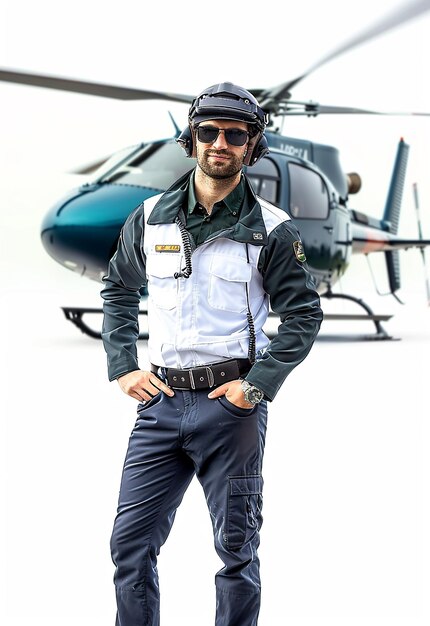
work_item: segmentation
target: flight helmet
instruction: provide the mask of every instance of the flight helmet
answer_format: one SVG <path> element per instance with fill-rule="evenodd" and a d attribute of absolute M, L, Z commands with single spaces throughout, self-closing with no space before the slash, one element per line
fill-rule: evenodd
<path fill-rule="evenodd" d="M 267 141 L 264 130 L 268 122 L 268 116 L 260 107 L 254 96 L 248 91 L 243 88 L 228 82 L 223 82 L 209 87 L 201 92 L 192 102 L 188 115 L 188 126 L 182 133 L 177 140 L 186 153 L 187 157 L 196 157 L 196 129 L 202 121 L 219 119 L 240 121 L 247 123 L 250 136 L 247 153 L 244 159 L 244 165 L 253 166 L 257 161 L 269 151 Z"/>

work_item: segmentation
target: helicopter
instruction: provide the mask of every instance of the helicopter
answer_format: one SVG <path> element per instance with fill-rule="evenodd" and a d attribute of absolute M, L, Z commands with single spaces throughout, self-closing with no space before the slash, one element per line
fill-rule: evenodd
<path fill-rule="evenodd" d="M 392 115 L 360 108 L 321 105 L 317 103 L 291 100 L 292 90 L 311 73 L 343 53 L 417 16 L 430 9 L 428 0 L 419 0 L 407 4 L 321 59 L 300 76 L 271 88 L 247 88 L 257 99 L 270 120 L 265 133 L 270 152 L 253 166 L 245 169 L 256 193 L 263 198 L 286 210 L 299 229 L 306 250 L 307 262 L 321 298 L 343 298 L 354 302 L 365 310 L 365 315 L 336 317 L 346 319 L 367 319 L 374 322 L 376 331 L 372 338 L 383 339 L 391 338 L 380 323 L 390 317 L 375 315 L 369 305 L 354 295 L 334 293 L 332 289 L 347 270 L 354 254 L 384 253 L 390 292 L 395 296 L 401 285 L 399 252 L 412 247 L 420 249 L 424 258 L 424 248 L 430 244 L 430 239 L 424 239 L 420 230 L 418 238 L 406 238 L 397 234 L 409 147 L 403 139 L 399 141 L 383 215 L 379 220 L 350 208 L 350 196 L 360 191 L 361 179 L 357 173 L 344 173 L 340 163 L 339 150 L 333 146 L 284 135 L 279 121 L 289 116 L 302 115 L 309 117 L 328 114 Z M 182 132 L 171 115 L 174 131 L 172 137 L 136 144 L 119 151 L 106 160 L 82 168 L 78 173 L 94 175 L 92 180 L 72 190 L 55 204 L 44 217 L 41 227 L 42 244 L 49 255 L 64 267 L 92 280 L 101 282 L 116 247 L 121 228 L 130 213 L 140 204 L 152 196 L 164 191 L 177 179 L 195 166 L 195 160 L 186 157 L 176 140 Z M 160 91 L 151 91 L 83 81 L 0 68 L 0 81 L 126 100 L 157 100 L 190 105 L 194 96 Z M 101 312 L 100 309 L 63 307 L 65 316 L 90 337 L 101 337 L 83 320 L 84 314 Z M 430 113 L 404 113 L 408 115 L 426 116 Z M 142 288 L 142 304 L 146 294 Z"/>

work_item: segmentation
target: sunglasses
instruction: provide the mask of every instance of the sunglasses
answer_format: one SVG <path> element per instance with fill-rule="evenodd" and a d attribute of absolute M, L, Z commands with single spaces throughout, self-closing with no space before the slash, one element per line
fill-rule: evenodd
<path fill-rule="evenodd" d="M 235 128 L 222 129 L 217 127 L 209 126 L 197 126 L 197 138 L 202 143 L 214 143 L 218 137 L 219 133 L 222 131 L 226 140 L 230 145 L 237 146 L 244 146 L 248 139 L 249 134 L 246 130 Z"/>

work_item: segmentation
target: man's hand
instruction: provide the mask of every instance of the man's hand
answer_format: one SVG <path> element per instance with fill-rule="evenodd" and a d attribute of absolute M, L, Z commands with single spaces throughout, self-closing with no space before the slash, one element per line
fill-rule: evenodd
<path fill-rule="evenodd" d="M 213 391 L 208 394 L 208 398 L 213 399 L 217 398 L 223 395 L 227 398 L 227 400 L 238 407 L 247 409 L 255 407 L 254 405 L 246 401 L 244 395 L 241 385 L 241 380 L 233 380 L 235 381 L 228 382 L 218 387 Z"/>
<path fill-rule="evenodd" d="M 136 370 L 119 377 L 117 380 L 123 392 L 132 397 L 140 401 L 148 401 L 160 392 L 162 392 L 171 397 L 175 395 L 173 390 L 165 384 L 153 373 L 149 371 L 140 370 Z"/>

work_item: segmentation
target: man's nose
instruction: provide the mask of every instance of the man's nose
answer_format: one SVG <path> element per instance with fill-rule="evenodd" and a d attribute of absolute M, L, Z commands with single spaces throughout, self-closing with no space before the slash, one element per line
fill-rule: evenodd
<path fill-rule="evenodd" d="M 219 149 L 224 149 L 229 146 L 227 141 L 226 141 L 224 129 L 220 129 L 217 137 L 214 143 L 213 142 L 213 146 Z"/>

